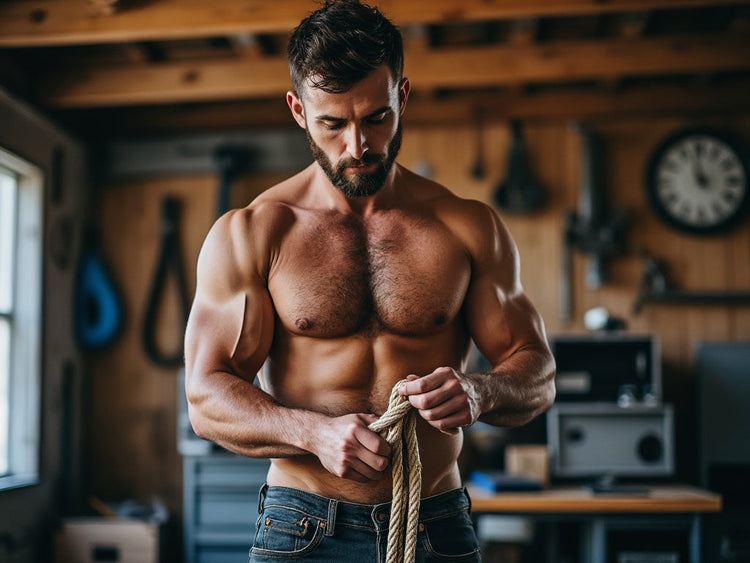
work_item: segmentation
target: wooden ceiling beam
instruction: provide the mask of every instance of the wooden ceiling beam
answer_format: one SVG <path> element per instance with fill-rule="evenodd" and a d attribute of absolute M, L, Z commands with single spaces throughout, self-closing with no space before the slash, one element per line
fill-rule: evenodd
<path fill-rule="evenodd" d="M 651 14 L 647 12 L 633 12 L 623 16 L 619 25 L 619 36 L 625 39 L 630 39 L 634 40 L 642 37 L 648 23 Z M 618 90 L 622 85 L 622 76 L 609 76 L 603 82 L 605 87 L 613 91 Z"/>
<path fill-rule="evenodd" d="M 456 95 L 446 99 L 416 95 L 409 101 L 404 119 L 407 126 L 462 125 L 473 123 L 478 111 L 483 120 L 529 119 L 594 119 L 604 117 L 635 115 L 666 115 L 690 113 L 715 113 L 750 110 L 750 80 L 718 85 L 650 85 L 632 86 L 617 92 L 591 87 L 561 87 L 526 93 L 506 92 Z M 110 137 L 201 131 L 208 129 L 238 129 L 296 127 L 283 98 L 270 100 L 136 108 L 109 108 L 60 111 L 55 117 L 75 128 L 84 128 L 87 135 Z"/>
<path fill-rule="evenodd" d="M 670 75 L 743 70 L 750 69 L 750 41 L 727 34 L 706 34 L 688 37 L 562 41 L 545 44 L 440 49 L 407 51 L 405 72 L 415 89 L 485 88 L 506 85 L 572 82 L 634 76 Z M 118 67 L 87 68 L 83 65 L 63 69 L 59 73 L 41 76 L 38 91 L 40 102 L 51 107 L 84 107 L 140 105 L 272 97 L 282 95 L 290 86 L 287 65 L 282 57 L 268 58 L 240 58 L 231 60 L 187 62 Z"/>
<path fill-rule="evenodd" d="M 512 91 L 495 94 L 460 94 L 446 100 L 422 100 L 418 98 L 410 102 L 405 113 L 405 122 L 425 126 L 437 123 L 451 123 L 464 124 L 471 123 L 478 110 L 484 119 L 491 120 L 526 119 L 591 119 L 633 115 L 677 115 L 687 113 L 718 113 L 750 110 L 750 80 L 739 80 L 734 83 L 686 87 L 674 85 L 643 85 L 627 87 L 615 92 L 603 88 L 589 87 L 550 87 L 537 91 Z"/>
<path fill-rule="evenodd" d="M 539 30 L 539 20 L 536 18 L 522 18 L 513 22 L 509 36 L 509 43 L 519 46 L 530 45 L 537 41 Z"/>
<path fill-rule="evenodd" d="M 206 2 L 202 0 L 156 0 L 148 2 L 123 3 L 114 14 L 105 16 L 93 14 L 88 4 L 79 0 L 6 0 L 0 3 L 0 47 L 24 47 L 145 41 L 235 35 L 245 33 L 283 33 L 291 31 L 301 19 L 318 6 L 310 0 L 223 0 L 219 2 Z M 713 6 L 718 3 L 714 0 L 463 0 L 381 0 L 376 4 L 399 25 L 422 24 L 550 16 L 560 16 Z M 744 5 L 747 0 L 722 0 L 721 5 Z"/>
<path fill-rule="evenodd" d="M 263 57 L 264 55 L 262 47 L 256 35 L 247 33 L 242 33 L 228 38 L 235 51 L 244 56 L 258 59 Z"/>
<path fill-rule="evenodd" d="M 435 50 L 428 53 L 414 53 L 407 61 L 406 72 L 417 89 L 422 85 L 450 88 L 484 87 L 489 85 L 523 83 L 572 82 L 615 77 L 689 74 L 706 71 L 739 70 L 750 68 L 750 43 L 744 38 L 718 34 L 697 34 L 689 37 L 645 38 L 634 40 L 621 38 L 583 41 L 563 41 L 524 46 L 500 46 Z"/>

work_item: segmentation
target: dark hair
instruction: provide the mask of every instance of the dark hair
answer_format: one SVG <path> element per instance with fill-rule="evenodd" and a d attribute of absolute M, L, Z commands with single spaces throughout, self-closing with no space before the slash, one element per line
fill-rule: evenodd
<path fill-rule="evenodd" d="M 293 88 L 299 96 L 306 81 L 311 78 L 314 87 L 330 93 L 343 93 L 384 63 L 388 63 L 395 81 L 400 81 L 403 71 L 403 45 L 400 31 L 376 8 L 355 0 L 328 0 L 325 5 L 305 18 L 294 31 L 288 44 L 288 60 Z"/>

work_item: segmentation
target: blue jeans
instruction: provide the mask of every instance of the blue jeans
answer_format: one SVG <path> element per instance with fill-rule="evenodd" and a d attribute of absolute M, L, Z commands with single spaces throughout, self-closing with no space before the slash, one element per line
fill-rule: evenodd
<path fill-rule="evenodd" d="M 259 513 L 253 545 L 250 551 L 250 562 L 255 563 L 299 559 L 324 563 L 338 562 L 381 563 L 385 560 L 391 503 L 370 505 L 340 501 L 291 488 L 265 486 L 260 490 Z M 477 540 L 470 516 L 470 500 L 465 489 L 456 489 L 421 500 L 416 555 L 417 563 L 438 562 L 476 563 L 481 561 Z"/>

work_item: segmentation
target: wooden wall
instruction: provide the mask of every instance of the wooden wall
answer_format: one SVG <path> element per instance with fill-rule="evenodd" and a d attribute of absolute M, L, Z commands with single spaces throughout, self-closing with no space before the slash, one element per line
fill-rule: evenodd
<path fill-rule="evenodd" d="M 588 308 L 605 305 L 614 316 L 625 318 L 630 330 L 656 332 L 662 340 L 665 399 L 676 404 L 678 432 L 678 477 L 688 480 L 695 479 L 695 467 L 692 363 L 695 344 L 702 340 L 750 340 L 750 307 L 646 306 L 638 316 L 632 311 L 643 269 L 640 253 L 644 250 L 665 260 L 677 288 L 695 290 L 750 290 L 750 219 L 730 234 L 707 239 L 679 234 L 662 224 L 647 206 L 643 184 L 644 168 L 651 150 L 667 134 L 686 124 L 727 126 L 750 144 L 750 114 L 716 118 L 634 118 L 602 119 L 589 123 L 606 141 L 607 188 L 613 205 L 626 209 L 630 221 L 626 255 L 611 262 L 609 283 L 599 290 L 587 290 L 583 283 L 584 257 L 575 255 L 573 320 L 567 324 L 560 320 L 558 295 L 563 218 L 566 211 L 577 207 L 581 153 L 580 137 L 568 121 L 534 121 L 523 124 L 530 159 L 535 175 L 548 191 L 549 203 L 541 213 L 527 217 L 505 216 L 521 252 L 523 286 L 543 314 L 549 334 L 583 330 L 582 315 Z M 217 181 L 212 174 L 186 176 L 139 178 L 100 186 L 100 209 L 105 253 L 127 302 L 126 331 L 115 345 L 91 358 L 89 465 L 91 493 L 105 500 L 161 498 L 179 519 L 181 511 L 181 459 L 176 450 L 176 370 L 156 367 L 147 360 L 141 348 L 140 331 L 148 291 L 158 255 L 160 202 L 168 193 L 182 200 L 182 250 L 190 292 L 194 287 L 194 267 L 200 244 L 212 221 Z M 408 127 L 408 116 L 401 162 L 409 167 L 429 165 L 433 177 L 463 196 L 489 201 L 493 189 L 505 170 L 509 133 L 506 122 L 484 123 L 481 131 L 487 175 L 479 181 L 469 175 L 476 155 L 476 127 L 471 124 L 460 126 Z M 160 337 L 166 349 L 176 345 L 179 324 L 173 299 L 168 299 L 160 321 Z M 235 188 L 234 203 L 240 206 L 281 177 L 244 178 Z"/>

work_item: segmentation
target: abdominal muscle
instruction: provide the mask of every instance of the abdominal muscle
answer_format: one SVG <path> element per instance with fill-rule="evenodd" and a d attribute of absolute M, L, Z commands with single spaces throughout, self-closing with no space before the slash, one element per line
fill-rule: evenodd
<path fill-rule="evenodd" d="M 355 336 L 342 339 L 311 339 L 279 331 L 264 374 L 263 388 L 287 407 L 308 409 L 334 416 L 356 413 L 371 413 L 380 416 L 386 411 L 392 387 L 410 374 L 425 375 L 442 366 L 459 367 L 461 353 L 454 327 L 449 326 L 429 337 L 414 338 L 389 335 L 375 337 Z M 362 483 L 337 477 L 326 470 L 314 455 L 273 459 L 267 480 L 269 485 L 292 487 L 331 498 L 364 503 L 390 502 L 392 495 L 391 471 L 387 469 L 382 480 Z M 428 497 L 461 486 L 457 462 L 463 441 L 463 433 L 446 434 L 439 431 L 417 416 L 417 436 L 422 467 L 422 497 Z"/>

